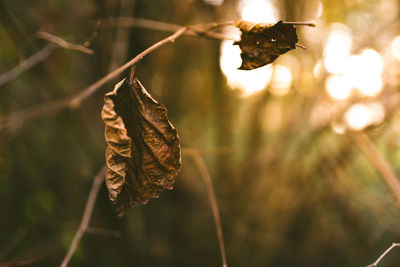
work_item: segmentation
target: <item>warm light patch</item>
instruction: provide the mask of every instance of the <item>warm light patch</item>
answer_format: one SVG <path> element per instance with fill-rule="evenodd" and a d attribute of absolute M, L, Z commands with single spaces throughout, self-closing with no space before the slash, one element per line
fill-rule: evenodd
<path fill-rule="evenodd" d="M 323 6 L 321 1 L 318 1 L 318 6 L 317 11 L 316 18 L 320 18 L 322 16 L 323 12 Z"/>
<path fill-rule="evenodd" d="M 396 36 L 393 40 L 393 42 L 392 40 L 391 50 L 394 56 L 397 60 L 400 60 L 400 36 Z"/>
<path fill-rule="evenodd" d="M 280 96 L 287 94 L 289 92 L 292 82 L 292 75 L 291 71 L 288 67 L 281 65 L 278 64 L 274 66 L 272 82 L 271 83 L 271 92 L 273 95 Z"/>
<path fill-rule="evenodd" d="M 241 89 L 244 96 L 247 96 L 261 90 L 265 89 L 269 83 L 271 79 L 272 73 L 272 69 L 271 65 L 264 66 L 254 70 L 248 71 L 238 70 L 241 64 L 240 51 L 239 46 L 233 46 L 233 41 L 224 41 L 221 46 L 220 66 L 222 71 L 227 78 L 228 85 L 233 88 Z"/>
<path fill-rule="evenodd" d="M 211 5 L 218 6 L 222 4 L 223 4 L 224 0 L 204 0 L 205 3 Z"/>
<path fill-rule="evenodd" d="M 221 45 L 220 67 L 227 79 L 228 85 L 233 88 L 237 88 L 242 90 L 243 96 L 247 96 L 261 90 L 265 89 L 271 80 L 272 72 L 272 66 L 269 65 L 249 71 L 238 70 L 241 64 L 240 50 L 238 46 L 233 46 L 233 41 L 224 41 Z M 238 5 L 238 9 L 241 15 L 241 19 L 252 22 L 261 22 L 274 23 L 278 21 L 277 11 L 271 0 L 241 0 Z"/>
<path fill-rule="evenodd" d="M 345 115 L 345 122 L 351 129 L 356 130 L 361 130 L 368 126 L 378 124 L 382 122 L 384 118 L 385 114 L 384 108 L 382 104 L 378 102 L 373 102 L 366 104 L 362 103 L 358 103 L 351 106 Z"/>
<path fill-rule="evenodd" d="M 259 23 L 262 22 L 270 23 L 274 23 L 278 21 L 278 13 L 276 9 L 271 0 L 241 0 L 238 5 L 238 9 L 241 15 L 242 20 Z"/>
<path fill-rule="evenodd" d="M 327 78 L 325 86 L 328 95 L 337 100 L 343 100 L 349 97 L 352 89 L 351 86 L 345 78 L 341 75 L 334 75 Z"/>
<path fill-rule="evenodd" d="M 334 133 L 335 132 L 336 134 L 343 135 L 346 131 L 346 125 L 345 125 L 342 123 L 333 122 L 332 124 L 331 122 L 331 127 Z"/>
<path fill-rule="evenodd" d="M 332 74 L 340 74 L 344 69 L 346 65 L 347 60 L 349 56 L 352 43 L 351 33 L 347 26 L 343 24 L 337 23 L 331 24 L 331 29 L 324 51 L 324 61 L 325 67 L 328 72 Z"/>
<path fill-rule="evenodd" d="M 350 57 L 348 61 L 345 69 L 343 75 L 350 85 L 358 90 L 362 95 L 369 96 L 376 96 L 382 89 L 383 84 L 382 80 L 381 75 L 383 68 L 383 62 L 382 58 L 379 53 L 372 49 L 366 49 L 359 55 L 354 55 Z"/>

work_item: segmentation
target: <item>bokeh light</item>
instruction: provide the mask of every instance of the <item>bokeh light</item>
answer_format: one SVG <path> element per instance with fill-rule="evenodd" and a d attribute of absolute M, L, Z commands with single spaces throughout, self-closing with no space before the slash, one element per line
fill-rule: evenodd
<path fill-rule="evenodd" d="M 363 130 L 365 127 L 378 124 L 382 122 L 385 116 L 384 108 L 382 104 L 378 102 L 372 102 L 370 103 L 358 103 L 351 106 L 348 110 L 345 115 L 345 121 L 348 126 L 349 127 L 354 130 Z"/>
<path fill-rule="evenodd" d="M 241 0 L 238 5 L 238 11 L 240 12 L 242 20 L 258 23 L 263 22 L 270 23 L 274 23 L 278 21 L 278 13 L 276 8 L 271 0 Z"/>
<path fill-rule="evenodd" d="M 328 72 L 332 74 L 340 74 L 344 69 L 346 65 L 349 56 L 352 43 L 352 37 L 350 29 L 346 25 L 338 23 L 331 24 L 331 29 L 325 48 L 324 53 L 325 57 L 324 61 L 325 67 Z"/>
<path fill-rule="evenodd" d="M 337 100 L 343 100 L 349 97 L 351 93 L 352 89 L 350 83 L 341 75 L 333 75 L 329 77 L 328 77 L 326 81 L 326 89 L 328 94 L 333 98 Z"/>
<path fill-rule="evenodd" d="M 224 41 L 221 45 L 220 67 L 227 79 L 228 85 L 233 88 L 236 88 L 242 91 L 242 96 L 247 96 L 259 91 L 265 89 L 271 80 L 272 72 L 272 66 L 268 65 L 254 70 L 248 71 L 238 70 L 241 64 L 240 51 L 239 46 L 233 46 L 233 41 Z M 267 0 L 241 0 L 238 5 L 238 9 L 241 14 L 241 19 L 253 22 L 277 22 L 277 10 L 271 1 Z M 238 32 L 233 29 L 226 29 L 228 30 L 230 35 Z M 283 78 L 279 78 L 282 82 Z"/>
<path fill-rule="evenodd" d="M 360 55 L 353 55 L 348 59 L 343 75 L 346 80 L 351 84 L 351 86 L 358 90 L 359 93 L 366 96 L 376 96 L 382 89 L 383 82 L 382 81 L 381 75 L 383 68 L 383 61 L 381 56 L 375 50 L 371 49 L 364 49 Z"/>
<path fill-rule="evenodd" d="M 290 69 L 283 65 L 277 64 L 275 65 L 274 65 L 272 81 L 271 82 L 271 92 L 273 95 L 280 96 L 286 95 L 289 91 L 292 83 L 292 74 Z"/>
<path fill-rule="evenodd" d="M 225 76 L 226 76 L 228 85 L 232 88 L 240 89 L 243 96 L 247 96 L 259 91 L 265 89 L 271 80 L 272 73 L 272 69 L 271 64 L 254 70 L 248 71 L 239 70 L 240 64 L 241 66 L 240 50 L 238 46 L 234 46 L 232 41 L 224 41 L 221 45 L 220 67 Z"/>
<path fill-rule="evenodd" d="M 393 54 L 397 60 L 400 60 L 400 36 L 396 36 L 393 40 L 391 46 L 391 50 Z"/>

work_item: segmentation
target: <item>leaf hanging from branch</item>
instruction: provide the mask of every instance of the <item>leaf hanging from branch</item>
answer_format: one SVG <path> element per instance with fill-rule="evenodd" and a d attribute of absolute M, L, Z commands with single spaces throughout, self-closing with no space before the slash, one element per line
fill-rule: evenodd
<path fill-rule="evenodd" d="M 272 63 L 278 56 L 296 48 L 298 39 L 295 26 L 292 24 L 296 24 L 313 26 L 312 24 L 288 23 L 281 21 L 275 24 L 268 24 L 262 23 L 256 24 L 245 21 L 239 21 L 234 24 L 241 30 L 241 40 L 234 43 L 234 45 L 239 45 L 241 52 L 242 64 L 239 69 L 246 70 L 251 70 Z"/>
<path fill-rule="evenodd" d="M 106 182 L 109 192 L 109 196 L 121 216 L 125 213 L 128 208 L 141 204 L 146 204 L 150 198 L 157 197 L 163 189 L 172 189 L 181 164 L 181 152 L 179 138 L 175 129 L 168 119 L 166 108 L 153 99 L 139 81 L 135 77 L 130 84 L 124 79 L 115 86 L 114 90 L 106 94 L 104 99 L 105 103 L 102 112 L 102 118 L 105 124 L 105 137 L 107 142 L 106 157 L 107 170 L 106 175 Z"/>

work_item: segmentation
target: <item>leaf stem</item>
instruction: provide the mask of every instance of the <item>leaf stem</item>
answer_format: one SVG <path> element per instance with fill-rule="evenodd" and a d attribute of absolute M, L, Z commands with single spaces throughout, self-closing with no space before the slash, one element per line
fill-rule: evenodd
<path fill-rule="evenodd" d="M 282 24 L 295 25 L 301 26 L 305 26 L 316 27 L 316 24 L 313 22 L 282 22 Z"/>

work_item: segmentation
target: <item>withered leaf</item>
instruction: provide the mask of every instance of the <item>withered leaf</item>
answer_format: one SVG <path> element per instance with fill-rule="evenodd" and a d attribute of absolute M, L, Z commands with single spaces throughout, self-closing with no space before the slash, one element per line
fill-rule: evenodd
<path fill-rule="evenodd" d="M 109 192 L 109 196 L 121 216 L 125 213 L 128 208 L 141 204 L 146 204 L 150 198 L 157 197 L 163 189 L 172 189 L 181 164 L 181 152 L 179 138 L 174 127 L 167 118 L 167 111 L 165 107 L 154 100 L 136 78 L 130 84 L 124 79 L 115 86 L 114 90 L 106 94 L 104 98 L 105 102 L 102 111 L 102 118 L 105 124 L 105 137 L 108 145 L 106 151 L 106 162 L 107 166 L 106 177 L 106 182 Z"/>
<path fill-rule="evenodd" d="M 267 24 L 263 23 L 255 24 L 245 21 L 239 21 L 234 24 L 241 30 L 241 40 L 234 43 L 234 45 L 239 45 L 241 52 L 242 64 L 239 69 L 246 70 L 251 70 L 272 63 L 278 56 L 287 52 L 288 51 L 296 48 L 296 44 L 298 40 L 295 26 L 291 24 L 286 24 L 281 21 L 275 24 Z"/>

